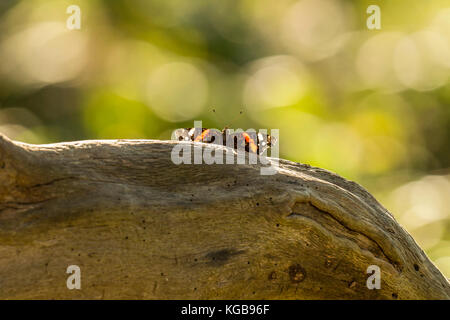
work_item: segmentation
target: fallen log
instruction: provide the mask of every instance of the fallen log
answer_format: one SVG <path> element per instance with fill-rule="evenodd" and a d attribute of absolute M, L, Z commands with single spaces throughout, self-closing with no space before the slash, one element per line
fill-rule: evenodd
<path fill-rule="evenodd" d="M 0 299 L 450 299 L 450 284 L 413 239 L 379 203 L 359 185 L 326 170 L 280 159 L 278 171 L 275 175 L 260 175 L 260 165 L 174 164 L 171 160 L 171 150 L 177 142 L 150 140 L 117 140 L 83 141 L 45 145 L 33 145 L 12 141 L 0 134 Z M 79 266 L 81 289 L 68 289 L 68 266 Z M 367 272 L 379 268 L 379 289 L 370 286 L 375 275 Z M 225 148 L 205 144 L 204 148 Z"/>

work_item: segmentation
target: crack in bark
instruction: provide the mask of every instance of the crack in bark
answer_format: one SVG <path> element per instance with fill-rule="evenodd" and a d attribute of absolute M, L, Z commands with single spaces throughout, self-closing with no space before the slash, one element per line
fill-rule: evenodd
<path fill-rule="evenodd" d="M 76 177 L 63 177 L 65 178 L 60 178 L 54 179 L 50 181 L 43 183 L 41 183 L 26 187 L 30 189 L 39 187 L 51 185 L 55 183 L 60 181 L 76 179 Z"/>
<path fill-rule="evenodd" d="M 330 218 L 339 225 L 343 228 L 349 233 L 353 233 L 358 234 L 362 236 L 371 242 L 377 247 L 380 252 L 382 256 L 374 252 L 368 248 L 361 247 L 358 243 L 353 237 L 344 237 L 349 240 L 353 241 L 360 249 L 368 251 L 372 253 L 376 257 L 384 258 L 397 272 L 401 273 L 402 271 L 400 262 L 396 261 L 389 257 L 377 241 L 373 239 L 369 236 L 361 232 L 362 231 L 355 230 L 347 226 L 328 212 L 324 211 L 316 206 L 310 202 L 304 202 L 301 204 L 308 204 L 316 210 Z M 309 216 L 298 212 L 293 212 L 286 217 L 296 216 L 295 215 L 301 216 L 305 218 L 310 219 L 321 225 L 330 232 L 334 234 L 338 237 L 342 237 L 339 235 L 328 226 L 324 224 L 317 220 L 315 220 Z"/>
<path fill-rule="evenodd" d="M 37 201 L 25 202 L 8 202 L 0 203 L 0 213 L 7 209 L 21 210 L 26 209 L 34 208 L 35 205 L 41 204 L 51 200 L 55 199 L 55 197 L 51 198 Z"/>

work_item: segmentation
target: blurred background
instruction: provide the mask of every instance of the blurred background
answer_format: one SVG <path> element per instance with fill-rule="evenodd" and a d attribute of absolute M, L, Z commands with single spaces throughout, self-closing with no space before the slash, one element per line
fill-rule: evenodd
<path fill-rule="evenodd" d="M 231 128 L 280 129 L 280 157 L 328 169 L 361 184 L 379 200 L 413 236 L 439 268 L 450 278 L 450 5 L 447 0 L 371 1 L 308 0 L 237 0 L 211 1 L 87 0 L 83 1 L 45 0 L 22 1 L 0 0 L 0 132 L 15 140 L 31 143 L 48 143 L 75 140 L 129 138 L 170 139 L 172 129 L 193 126 L 193 120 L 202 120 L 204 126 L 221 129 L 228 124 Z M 377 4 L 381 9 L 381 30 L 367 30 L 367 6 Z M 69 30 L 66 25 L 68 6 L 74 4 L 81 8 L 81 30 Z"/>

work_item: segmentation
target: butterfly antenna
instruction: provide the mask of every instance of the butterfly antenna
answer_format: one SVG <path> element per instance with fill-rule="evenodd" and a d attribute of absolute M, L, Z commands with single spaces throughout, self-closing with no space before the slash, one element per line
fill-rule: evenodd
<path fill-rule="evenodd" d="M 216 108 L 213 107 L 210 111 L 214 114 L 213 119 L 214 122 L 219 122 L 218 119 L 217 115 L 217 111 Z"/>
<path fill-rule="evenodd" d="M 240 110 L 238 115 L 235 116 L 230 123 L 233 123 L 236 119 L 238 117 L 243 114 L 243 110 Z M 211 111 L 212 112 L 217 116 L 217 113 L 215 108 L 212 108 Z M 225 126 L 224 129 L 225 130 L 229 128 L 230 128 L 230 124 L 229 124 Z"/>
<path fill-rule="evenodd" d="M 238 115 L 237 115 L 232 119 L 231 123 L 233 123 L 239 116 L 243 114 L 243 110 L 240 110 Z M 225 128 L 229 128 L 230 125 L 226 125 L 228 126 L 225 126 Z"/>

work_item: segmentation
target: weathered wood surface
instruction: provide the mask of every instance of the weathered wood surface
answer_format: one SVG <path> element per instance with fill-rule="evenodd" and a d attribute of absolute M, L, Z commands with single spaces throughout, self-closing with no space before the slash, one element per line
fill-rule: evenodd
<path fill-rule="evenodd" d="M 277 299 L 450 299 L 450 284 L 411 237 L 371 195 L 357 184 L 324 170 L 280 159 L 280 170 L 275 176 L 260 175 L 259 165 L 175 165 L 171 162 L 170 153 L 175 141 L 135 140 L 85 141 L 47 145 L 30 145 L 12 141 L 0 135 L 0 299 L 32 298 L 57 299 Z M 66 286 L 66 267 L 77 264 L 81 269 L 81 290 L 68 290 Z M 369 290 L 366 286 L 368 265 L 378 265 L 381 269 L 381 290 Z"/>

